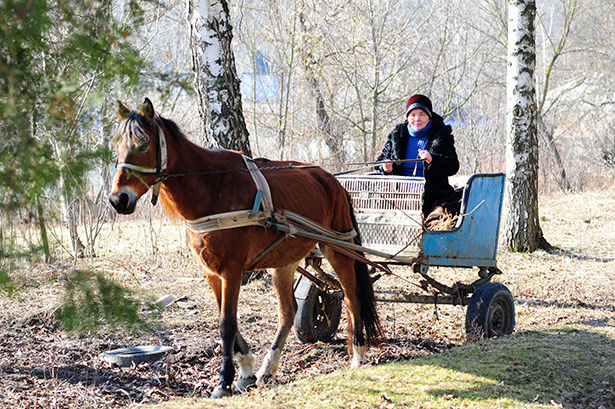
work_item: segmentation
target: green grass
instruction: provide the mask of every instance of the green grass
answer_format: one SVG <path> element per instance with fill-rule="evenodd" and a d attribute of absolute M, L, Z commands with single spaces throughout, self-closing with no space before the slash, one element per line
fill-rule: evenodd
<path fill-rule="evenodd" d="M 451 349 L 447 352 L 403 362 L 368 367 L 353 371 L 341 370 L 332 374 L 311 379 L 305 379 L 286 385 L 259 390 L 251 396 L 238 396 L 217 401 L 202 399 L 171 401 L 156 407 L 165 408 L 349 408 L 514 408 L 593 407 L 611 408 L 615 401 L 615 322 L 593 322 L 539 332 L 518 333 L 508 337 L 483 341 Z"/>

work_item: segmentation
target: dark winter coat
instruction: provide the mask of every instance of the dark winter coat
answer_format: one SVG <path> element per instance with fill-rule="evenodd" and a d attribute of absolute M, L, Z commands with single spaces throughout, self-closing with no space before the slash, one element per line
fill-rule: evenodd
<path fill-rule="evenodd" d="M 440 115 L 433 113 L 431 129 L 426 145 L 426 150 L 432 155 L 432 161 L 429 165 L 424 161 L 424 168 L 425 186 L 422 211 L 425 216 L 429 214 L 434 207 L 442 203 L 455 199 L 455 190 L 448 182 L 448 177 L 454 175 L 459 169 L 459 163 L 454 144 L 451 126 L 445 124 Z M 383 150 L 377 160 L 398 160 L 407 159 L 405 156 L 409 135 L 406 122 L 397 125 L 393 131 L 389 134 Z M 402 164 L 393 164 L 393 170 L 391 174 L 398 176 L 401 172 Z M 375 170 L 381 174 L 385 174 L 379 165 Z"/>

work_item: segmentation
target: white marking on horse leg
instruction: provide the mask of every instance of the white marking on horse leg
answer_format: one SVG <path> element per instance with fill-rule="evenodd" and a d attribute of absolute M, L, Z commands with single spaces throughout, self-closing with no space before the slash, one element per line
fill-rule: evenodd
<path fill-rule="evenodd" d="M 351 364 L 351 369 L 355 369 L 366 363 L 366 353 L 367 349 L 366 346 L 361 346 L 353 345 L 353 356 Z"/>
<path fill-rule="evenodd" d="M 276 268 L 273 274 L 273 284 L 278 302 L 278 328 L 269 350 L 257 374 L 259 384 L 267 383 L 268 379 L 276 374 L 279 366 L 282 351 L 284 347 L 289 333 L 292 327 L 296 310 L 296 303 L 293 292 L 293 276 L 300 261 L 298 261 L 286 266 Z"/>
<path fill-rule="evenodd" d="M 273 349 L 270 349 L 265 358 L 257 374 L 257 378 L 260 380 L 268 378 L 266 377 L 274 376 L 277 371 L 279 367 L 279 363 L 281 358 L 281 348 L 277 348 Z"/>
<path fill-rule="evenodd" d="M 254 360 L 252 353 L 243 354 L 239 352 L 235 352 L 235 358 L 239 366 L 239 371 L 237 380 L 235 385 L 237 392 L 244 393 L 256 384 L 257 379 L 253 372 Z"/>
<path fill-rule="evenodd" d="M 248 354 L 243 354 L 239 352 L 235 354 L 235 358 L 239 366 L 239 370 L 238 377 L 248 378 L 254 376 L 253 368 L 254 366 L 254 358 L 251 352 L 248 352 Z"/>

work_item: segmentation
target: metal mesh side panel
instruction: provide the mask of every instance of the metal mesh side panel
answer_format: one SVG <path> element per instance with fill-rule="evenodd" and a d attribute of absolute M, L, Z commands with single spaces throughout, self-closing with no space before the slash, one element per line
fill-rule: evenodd
<path fill-rule="evenodd" d="M 420 211 L 421 207 L 421 197 L 424 185 L 424 179 L 420 178 L 379 176 L 358 176 L 348 177 L 338 177 L 338 178 L 351 197 L 355 210 L 359 211 L 376 210 L 397 210 Z"/>
<path fill-rule="evenodd" d="M 363 240 L 363 246 L 395 255 L 398 254 L 403 256 L 414 255 L 418 252 L 422 230 L 419 226 L 407 226 L 359 223 L 359 228 L 361 232 Z"/>
<path fill-rule="evenodd" d="M 408 256 L 417 255 L 422 231 L 420 213 L 422 201 L 421 197 L 424 185 L 424 178 L 393 177 L 387 176 L 342 176 L 338 178 L 350 195 L 356 215 L 363 241 L 365 247 L 393 254 Z"/>

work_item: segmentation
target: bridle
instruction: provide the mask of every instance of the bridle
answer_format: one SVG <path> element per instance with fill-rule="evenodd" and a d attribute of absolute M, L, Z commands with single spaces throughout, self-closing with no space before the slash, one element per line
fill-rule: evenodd
<path fill-rule="evenodd" d="M 136 165 L 125 162 L 117 163 L 116 167 L 117 171 L 121 170 L 142 176 L 156 176 L 156 179 L 152 185 L 152 195 L 151 202 L 153 206 L 157 204 L 161 183 L 162 181 L 166 180 L 169 176 L 166 172 L 168 159 L 166 138 L 158 122 L 156 122 L 156 132 L 159 140 L 156 156 L 156 166 L 155 168 Z"/>

